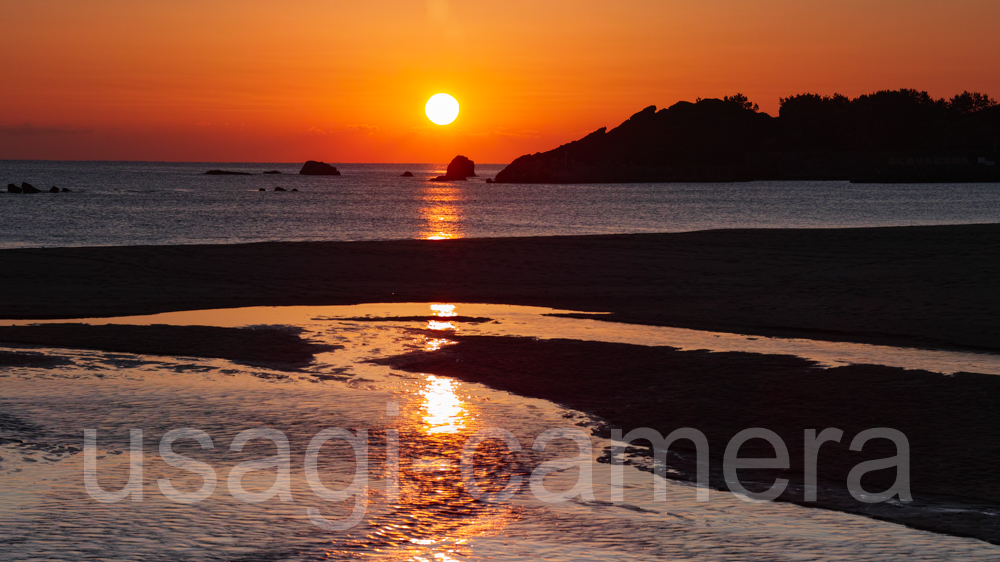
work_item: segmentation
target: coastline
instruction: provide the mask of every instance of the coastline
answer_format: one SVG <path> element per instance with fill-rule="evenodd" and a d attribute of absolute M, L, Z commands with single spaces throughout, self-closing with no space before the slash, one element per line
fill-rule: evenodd
<path fill-rule="evenodd" d="M 892 345 L 998 351 L 1000 296 L 1000 224 L 983 225 L 841 229 L 722 230 L 683 233 L 430 241 L 347 242 L 0 250 L 0 316 L 7 318 L 80 318 L 140 315 L 167 311 L 256 306 L 357 304 L 367 302 L 483 302 L 581 310 L 579 316 L 642 324 Z M 460 343 L 434 352 L 403 355 L 384 361 L 395 368 L 443 375 L 557 403 L 595 415 L 614 428 L 652 427 L 664 434 L 679 427 L 695 427 L 709 436 L 713 487 L 722 487 L 719 456 L 735 431 L 751 427 L 772 428 L 788 443 L 793 467 L 781 475 L 793 481 L 783 500 L 886 520 L 917 528 L 1000 543 L 991 514 L 1000 497 L 992 471 L 1000 459 L 992 437 L 1000 423 L 1000 377 L 967 373 L 951 375 L 859 364 L 817 371 L 812 362 L 791 356 L 708 352 L 592 342 L 505 337 L 449 336 Z M 894 454 L 875 442 L 860 453 L 846 450 L 854 434 L 870 427 L 894 427 L 904 432 L 912 442 L 913 490 L 923 509 L 860 505 L 842 487 L 846 471 L 859 462 Z M 61 327 L 0 329 L 0 339 L 105 349 L 108 336 L 118 341 L 120 351 L 150 351 L 147 334 L 130 334 L 136 342 L 120 341 L 130 328 Z M 802 429 L 844 429 L 845 439 L 823 451 L 820 502 L 801 502 Z M 187 353 L 207 343 L 197 329 L 164 333 L 163 353 Z M 248 333 L 232 329 L 234 359 L 271 360 L 263 344 L 260 357 L 242 357 Z M 285 346 L 298 362 L 314 352 L 307 343 L 289 340 Z M 893 480 L 875 472 L 865 489 L 885 489 Z M 691 473 L 683 457 L 669 460 L 684 480 Z"/>
<path fill-rule="evenodd" d="M 369 242 L 281 242 L 223 245 L 104 247 L 0 250 L 0 319 L 61 319 L 139 315 L 171 311 L 259 306 L 359 304 L 369 302 L 477 302 L 548 307 L 585 312 L 612 312 L 595 318 L 623 322 L 771 336 L 796 337 L 911 347 L 1000 351 L 1000 224 L 834 229 L 713 230 L 683 233 Z"/>

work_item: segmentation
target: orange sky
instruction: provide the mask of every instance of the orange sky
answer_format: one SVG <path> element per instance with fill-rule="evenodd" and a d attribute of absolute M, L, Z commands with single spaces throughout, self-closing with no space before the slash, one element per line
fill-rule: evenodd
<path fill-rule="evenodd" d="M 645 106 L 743 92 L 768 112 L 776 115 L 779 96 L 805 92 L 858 95 L 880 89 L 911 87 L 945 98 L 969 88 L 1000 97 L 1000 2 L 993 0 L 852 0 L 686 1 L 648 0 L 370 0 L 366 2 L 242 0 L 0 0 L 5 43 L 0 51 L 0 158 L 204 161 L 445 162 L 459 152 L 479 162 L 507 162 L 524 153 L 547 150 L 603 126 L 614 126 Z M 440 128 L 422 114 L 427 97 L 445 91 L 457 97 L 463 110 L 456 123 Z"/>

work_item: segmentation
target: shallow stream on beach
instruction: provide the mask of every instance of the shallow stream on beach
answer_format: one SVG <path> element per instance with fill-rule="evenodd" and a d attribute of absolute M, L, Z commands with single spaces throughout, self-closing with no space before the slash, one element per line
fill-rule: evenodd
<path fill-rule="evenodd" d="M 321 355 L 304 371 L 286 372 L 217 360 L 43 348 L 5 348 L 1 351 L 43 353 L 64 363 L 47 367 L 3 367 L 0 375 L 0 559 L 251 560 L 379 559 L 396 560 L 784 560 L 823 559 L 996 560 L 1000 548 L 976 540 L 933 534 L 854 515 L 777 503 L 748 503 L 727 492 L 712 491 L 708 502 L 698 502 L 693 484 L 666 480 L 666 501 L 653 501 L 654 475 L 624 466 L 624 502 L 613 501 L 610 464 L 590 462 L 594 498 L 551 503 L 540 500 L 529 485 L 531 471 L 544 461 L 578 455 L 578 447 L 568 440 L 552 441 L 543 452 L 530 448 L 538 434 L 557 427 L 589 432 L 593 420 L 552 403 L 433 375 L 400 372 L 365 360 L 449 345 L 444 333 L 555 337 L 704 349 L 801 355 L 824 366 L 864 362 L 944 372 L 969 371 L 1000 374 L 997 356 L 740 336 L 547 316 L 548 309 L 491 305 L 414 303 L 326 307 L 253 308 L 86 321 L 98 323 L 238 326 L 272 324 L 302 327 L 304 337 L 344 347 Z M 307 482 L 304 458 L 309 440 L 326 428 L 368 431 L 370 465 L 365 518 L 347 531 L 324 530 L 311 523 L 307 510 L 314 507 L 330 520 L 346 518 L 354 504 L 321 500 Z M 234 497 L 227 478 L 236 464 L 276 454 L 276 446 L 255 440 L 238 452 L 228 448 L 239 432 L 262 427 L 280 430 L 290 440 L 290 501 L 239 502 Z M 215 447 L 203 450 L 191 440 L 175 442 L 174 451 L 210 465 L 219 478 L 212 496 L 193 504 L 174 503 L 163 494 L 156 480 L 169 477 L 175 488 L 189 493 L 201 488 L 202 476 L 167 465 L 157 451 L 162 435 L 179 428 L 196 428 L 209 434 Z M 490 503 L 473 500 L 462 487 L 461 452 L 469 436 L 484 428 L 503 428 L 516 436 L 523 450 L 512 453 L 484 442 L 476 458 L 476 475 L 482 486 L 520 476 L 524 483 L 509 501 Z M 84 428 L 97 429 L 98 482 L 108 492 L 122 488 L 129 478 L 129 429 L 144 430 L 143 501 L 97 502 L 84 489 Z M 322 448 L 318 468 L 323 483 L 333 490 L 350 484 L 355 472 L 354 454 L 344 443 L 330 442 Z M 392 429 L 399 430 L 400 483 L 397 500 L 387 490 L 386 447 Z M 274 468 L 247 473 L 241 484 L 248 491 L 266 491 L 276 479 Z M 549 491 L 567 490 L 577 482 L 579 468 L 546 475 L 544 483 Z M 592 460 L 612 443 L 591 435 Z M 419 320 L 376 321 L 377 317 L 425 317 Z M 470 316 L 490 320 L 464 323 Z"/>

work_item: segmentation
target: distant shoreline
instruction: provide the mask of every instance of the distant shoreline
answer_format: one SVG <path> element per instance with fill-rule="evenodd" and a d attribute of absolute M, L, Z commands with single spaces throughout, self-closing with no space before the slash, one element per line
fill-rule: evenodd
<path fill-rule="evenodd" d="M 290 162 L 260 161 L 198 161 L 166 160 L 162 161 L 154 160 L 76 160 L 54 159 L 6 159 L 0 158 L 0 162 L 35 162 L 56 163 L 60 162 L 83 163 L 122 163 L 129 164 L 140 163 L 163 164 L 204 165 L 210 166 L 220 164 L 233 165 L 248 165 L 257 166 L 280 165 L 302 167 L 302 161 Z M 337 165 L 377 166 L 381 165 L 390 166 L 422 166 L 426 165 L 447 166 L 448 161 L 436 162 L 341 162 L 332 161 L 329 163 Z M 501 163 L 479 162 L 478 166 L 506 166 L 510 163 Z"/>

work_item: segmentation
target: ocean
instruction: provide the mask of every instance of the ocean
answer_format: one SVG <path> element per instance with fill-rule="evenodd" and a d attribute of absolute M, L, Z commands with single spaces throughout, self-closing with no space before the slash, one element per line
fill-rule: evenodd
<path fill-rule="evenodd" d="M 985 223 L 1000 220 L 1000 184 L 853 184 L 846 182 L 778 182 L 539 185 L 486 184 L 504 165 L 477 165 L 478 177 L 464 182 L 429 182 L 430 178 L 444 173 L 445 164 L 336 164 L 343 175 L 327 177 L 297 175 L 302 163 L 191 163 L 0 161 L 0 248 L 237 243 L 268 241 L 331 241 L 500 237 L 692 231 L 725 228 L 821 228 Z M 71 193 L 25 195 L 8 194 L 2 186 L 23 181 L 45 190 L 53 186 L 70 189 Z M 211 169 L 251 172 L 250 176 L 204 175 Z M 411 178 L 399 177 L 407 170 L 415 175 Z M 281 171 L 280 175 L 262 174 L 271 170 Z"/>
<path fill-rule="evenodd" d="M 603 421 L 556 403 L 432 374 L 405 371 L 373 362 L 406 353 L 439 351 L 458 335 L 611 342 L 736 354 L 795 355 L 815 362 L 815 370 L 855 364 L 928 370 L 946 376 L 957 372 L 1000 373 L 998 356 L 725 334 L 555 316 L 556 310 L 482 303 L 373 303 L 341 307 L 276 307 L 165 313 L 146 317 L 74 319 L 74 323 L 234 327 L 281 326 L 330 348 L 305 367 L 295 369 L 219 359 L 0 344 L 0 421 L 0 559 L 231 560 L 554 560 L 997 560 L 1000 547 L 972 538 L 937 534 L 879 520 L 888 513 L 964 518 L 997 516 L 992 505 L 889 501 L 871 509 L 872 518 L 784 503 L 758 503 L 715 489 L 704 503 L 693 483 L 639 471 L 643 459 L 609 454 L 615 443 L 595 431 Z M 0 248 L 462 238 L 688 231 L 723 228 L 855 227 L 981 223 L 1000 220 L 1000 184 L 896 185 L 831 182 L 761 182 L 706 184 L 501 185 L 484 183 L 504 166 L 477 165 L 479 177 L 463 182 L 429 182 L 446 167 L 438 164 L 338 164 L 342 177 L 299 176 L 299 164 L 0 161 L 0 182 L 69 188 L 71 193 L 0 194 Z M 333 440 L 309 457 L 315 439 L 332 428 L 369 436 L 365 471 L 348 445 Z M 520 477 L 508 502 L 472 501 L 466 487 L 467 465 L 475 482 L 494 491 Z M 135 479 L 144 495 L 105 503 L 94 487 L 111 494 L 132 482 L 132 455 L 142 453 L 143 474 Z M 501 428 L 522 448 L 505 450 L 489 442 L 468 451 L 471 438 Z M 261 441 L 242 449 L 240 434 L 274 430 L 286 438 L 285 452 Z M 557 438 L 547 447 L 536 447 L 550 430 L 578 432 L 591 450 Z M 171 450 L 168 436 L 181 429 L 203 431 L 208 440 L 199 447 L 182 437 Z M 362 520 L 340 530 L 323 529 L 316 521 L 346 521 L 354 508 L 365 507 Z M 536 469 L 579 454 L 579 466 L 545 473 Z M 354 487 L 360 473 L 366 478 L 344 502 L 323 494 Z M 587 492 L 554 502 L 545 493 L 572 491 L 581 482 Z M 285 455 L 287 476 L 279 477 L 270 461 Z M 164 487 L 164 481 L 186 494 L 208 493 L 191 501 Z M 248 175 L 204 175 L 210 169 L 252 172 Z M 97 438 L 88 455 L 85 434 L 90 429 Z M 133 448 L 132 430 L 145 432 Z"/>

